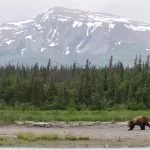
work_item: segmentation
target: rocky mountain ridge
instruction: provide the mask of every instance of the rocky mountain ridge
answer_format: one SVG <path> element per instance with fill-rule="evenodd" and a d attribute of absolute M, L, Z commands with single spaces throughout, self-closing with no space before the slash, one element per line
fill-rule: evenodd
<path fill-rule="evenodd" d="M 143 59 L 146 59 L 147 55 L 150 54 L 150 24 L 134 21 L 129 20 L 121 17 L 103 13 L 91 12 L 79 10 L 74 10 L 68 9 L 61 7 L 55 7 L 42 13 L 31 19 L 18 22 L 9 22 L 4 24 L 0 26 L 0 63 L 3 64 L 10 62 L 15 64 L 18 63 L 32 64 L 36 62 L 40 64 L 46 64 L 49 58 L 55 63 L 64 64 L 71 64 L 75 61 L 80 64 L 83 64 L 87 58 L 95 65 L 103 65 L 107 63 L 111 55 L 114 57 L 114 61 L 122 61 L 126 64 L 132 64 L 136 55 L 141 55 Z"/>

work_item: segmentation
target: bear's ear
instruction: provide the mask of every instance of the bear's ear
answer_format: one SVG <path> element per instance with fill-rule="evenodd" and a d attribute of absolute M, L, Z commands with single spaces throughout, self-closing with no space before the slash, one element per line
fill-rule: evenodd
<path fill-rule="evenodd" d="M 132 120 L 128 122 L 128 124 L 129 126 L 133 124 L 133 121 Z"/>

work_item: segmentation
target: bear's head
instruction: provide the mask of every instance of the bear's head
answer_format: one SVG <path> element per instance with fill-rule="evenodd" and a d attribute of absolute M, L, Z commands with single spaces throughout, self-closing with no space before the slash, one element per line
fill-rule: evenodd
<path fill-rule="evenodd" d="M 134 125 L 134 120 L 133 122 L 132 120 L 128 122 L 128 127 L 132 128 Z"/>

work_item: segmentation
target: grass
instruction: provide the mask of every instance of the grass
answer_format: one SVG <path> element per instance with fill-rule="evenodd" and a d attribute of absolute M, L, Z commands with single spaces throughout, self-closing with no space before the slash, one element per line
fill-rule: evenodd
<path fill-rule="evenodd" d="M 4 141 L 4 137 L 1 137 L 0 135 L 0 142 Z"/>
<path fill-rule="evenodd" d="M 59 140 L 63 140 L 62 137 L 56 134 L 46 134 L 38 136 L 37 135 L 37 139 L 40 140 L 46 140 L 51 141 L 52 140 L 56 141 Z"/>
<path fill-rule="evenodd" d="M 34 133 L 28 132 L 30 133 L 19 133 L 17 137 L 19 139 L 24 140 L 30 142 L 36 142 L 38 137 L 33 134 Z"/>
<path fill-rule="evenodd" d="M 37 122 L 44 121 L 50 121 L 54 120 L 61 121 L 99 121 L 125 121 L 130 119 L 134 117 L 139 115 L 143 115 L 148 117 L 150 116 L 150 112 L 149 110 L 139 111 L 122 110 L 112 111 L 74 111 L 70 113 L 70 111 L 30 111 L 11 110 L 0 110 L 0 123 L 6 123 L 10 124 L 11 123 L 15 123 L 15 121 L 33 121 Z"/>
<path fill-rule="evenodd" d="M 7 137 L 3 136 L 0 136 L 0 147 L 5 145 L 6 146 L 10 146 L 10 147 L 14 146 L 14 141 L 15 141 L 14 137 L 10 137 L 6 136 Z"/>
<path fill-rule="evenodd" d="M 90 138 L 85 136 L 82 136 L 78 137 L 78 140 L 90 140 Z"/>
<path fill-rule="evenodd" d="M 67 140 L 71 141 L 84 140 L 90 140 L 90 138 L 88 137 L 77 136 L 70 134 L 65 135 L 65 137 L 63 137 L 57 134 L 46 134 L 40 135 L 42 134 L 35 134 L 31 132 L 26 132 L 28 133 L 20 133 L 17 135 L 17 139 L 24 140 L 30 142 L 35 142 L 40 140 L 47 141 L 54 141 Z"/>
<path fill-rule="evenodd" d="M 30 142 L 35 142 L 39 140 L 47 140 L 45 141 L 54 140 L 62 140 L 62 139 L 59 135 L 53 134 L 38 135 L 35 134 L 31 132 L 26 132 L 28 133 L 19 133 L 17 136 L 18 139 L 24 140 Z"/>
<path fill-rule="evenodd" d="M 15 137 L 9 136 L 11 137 L 0 137 L 0 138 L 4 140 L 0 141 L 0 147 L 32 147 L 43 147 L 47 148 L 49 147 L 56 148 L 60 147 L 61 149 L 64 148 L 69 148 L 67 147 L 74 148 L 72 147 L 77 148 L 77 147 L 84 148 L 90 147 L 93 148 L 98 148 L 103 147 L 103 148 L 107 146 L 110 148 L 111 146 L 112 148 L 115 147 L 115 148 L 118 147 L 118 148 L 125 147 L 149 147 L 150 145 L 150 140 L 148 139 L 119 139 L 106 139 L 88 140 L 79 140 L 79 137 L 76 137 L 76 140 L 72 139 L 68 140 L 64 138 L 63 140 L 51 140 L 45 139 L 47 140 L 41 140 L 40 138 L 37 138 L 37 140 L 32 141 L 25 139 L 27 140 L 17 138 Z M 31 135 L 31 133 L 26 133 L 26 135 Z M 72 137 L 74 135 L 69 135 L 69 137 Z M 34 136 L 38 136 L 39 137 L 39 135 L 35 135 L 34 133 Z M 83 139 L 82 137 L 81 139 Z"/>
<path fill-rule="evenodd" d="M 79 140 L 77 139 L 79 138 L 74 135 L 73 135 L 67 134 L 69 135 L 65 135 L 65 140 L 69 140 L 74 141 Z"/>

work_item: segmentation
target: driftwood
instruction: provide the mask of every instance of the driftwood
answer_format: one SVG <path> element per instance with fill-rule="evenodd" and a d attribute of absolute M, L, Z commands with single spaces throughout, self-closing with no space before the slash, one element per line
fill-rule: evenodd
<path fill-rule="evenodd" d="M 61 122 L 57 121 L 47 122 L 35 122 L 29 121 L 25 121 L 23 122 L 16 122 L 16 124 L 21 125 L 25 125 L 33 127 L 43 127 L 48 128 L 57 127 L 62 128 L 69 127 L 73 127 L 86 126 L 90 126 L 98 124 L 95 122 Z"/>
<path fill-rule="evenodd" d="M 43 127 L 47 128 L 54 127 L 54 124 L 50 123 L 38 122 L 36 123 L 32 123 L 31 126 L 34 127 Z"/>
<path fill-rule="evenodd" d="M 64 121 L 60 122 L 59 121 L 45 122 L 38 122 L 26 121 L 24 122 L 16 122 L 16 124 L 20 125 L 24 125 L 32 127 L 36 127 L 51 128 L 57 127 L 59 128 L 74 127 L 79 127 L 83 126 L 81 127 L 88 126 L 95 126 L 101 124 L 113 124 L 115 123 L 109 122 L 98 122 L 100 121 L 94 122 L 84 121 L 68 122 L 62 122 Z M 126 122 L 117 122 L 114 124 L 122 125 L 126 125 L 128 123 Z"/>

